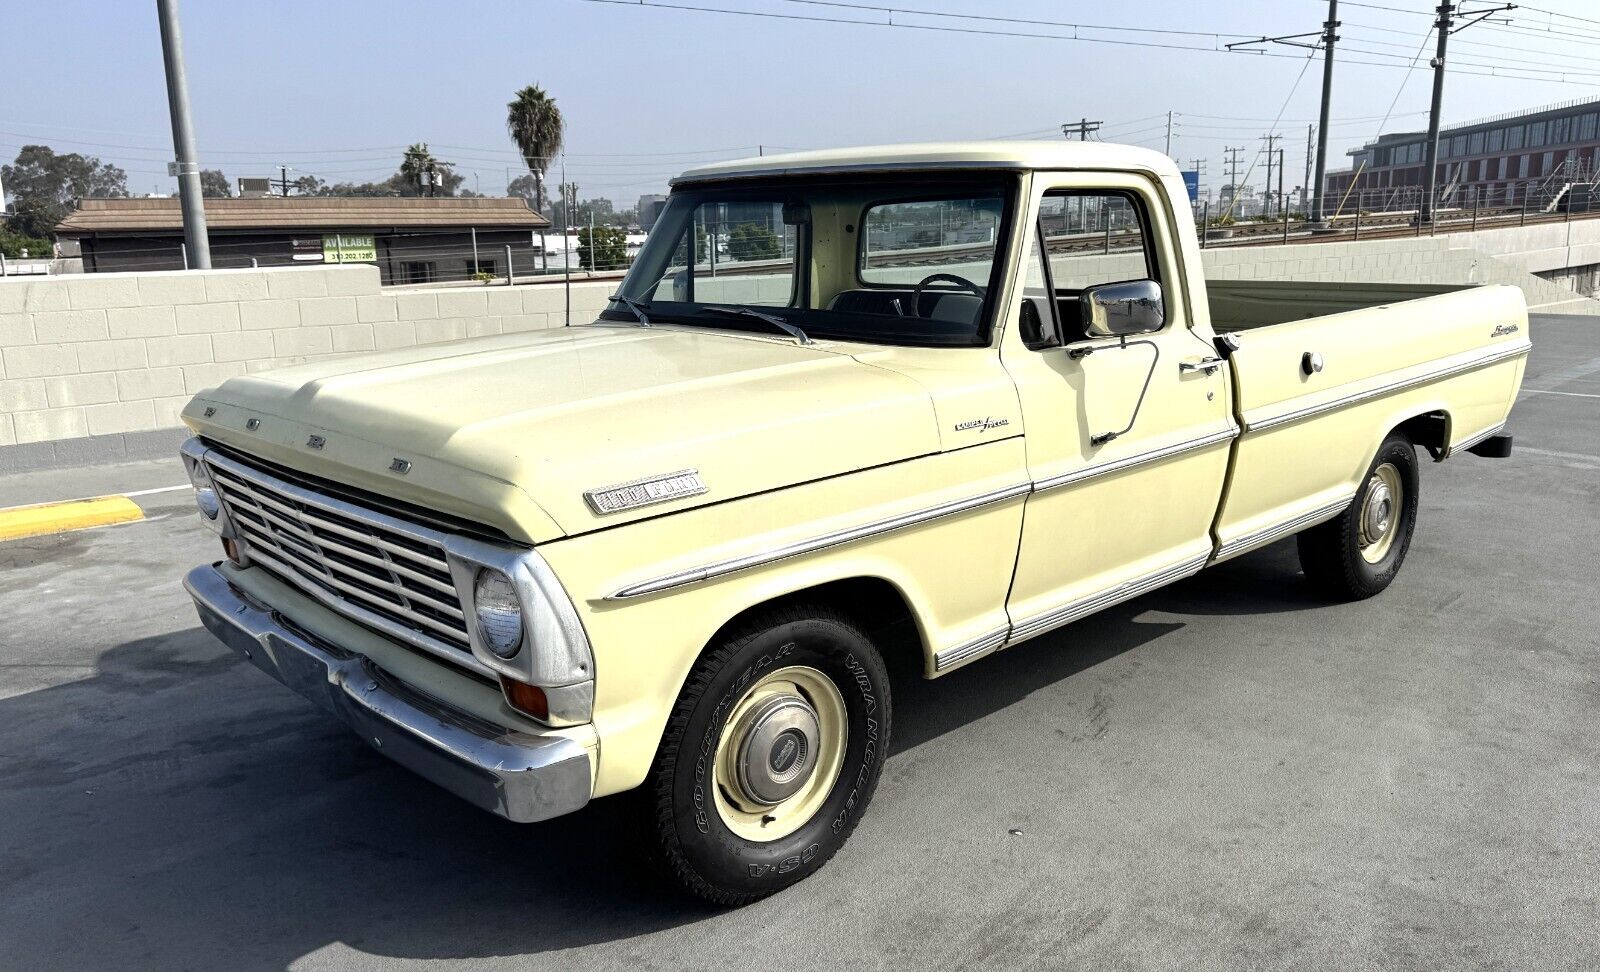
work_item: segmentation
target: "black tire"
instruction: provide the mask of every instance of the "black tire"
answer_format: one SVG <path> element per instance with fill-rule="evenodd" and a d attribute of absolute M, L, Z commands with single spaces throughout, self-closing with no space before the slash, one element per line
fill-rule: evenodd
<path fill-rule="evenodd" d="M 642 796 L 652 805 L 657 863 L 665 873 L 695 895 L 720 905 L 737 906 L 751 903 L 798 882 L 821 867 L 847 840 L 875 790 L 889 743 L 891 724 L 890 686 L 879 652 L 851 619 L 821 605 L 795 605 L 756 618 L 707 651 L 694 666 L 674 708 Z M 728 827 L 715 803 L 713 762 L 729 715 L 748 689 L 772 671 L 799 664 L 824 673 L 843 698 L 848 728 L 840 770 L 819 809 L 793 833 L 769 842 L 746 840 Z"/>
<path fill-rule="evenodd" d="M 1298 555 L 1307 579 L 1322 593 L 1337 600 L 1359 600 L 1379 594 L 1392 582 L 1404 562 L 1415 527 L 1419 494 L 1419 472 L 1415 447 L 1406 435 L 1394 431 L 1380 446 L 1351 505 L 1340 516 L 1298 534 Z M 1394 533 L 1385 553 L 1374 562 L 1363 555 L 1362 517 L 1380 469 L 1386 465 L 1397 471 L 1402 489 L 1401 501 L 1394 505 Z"/>

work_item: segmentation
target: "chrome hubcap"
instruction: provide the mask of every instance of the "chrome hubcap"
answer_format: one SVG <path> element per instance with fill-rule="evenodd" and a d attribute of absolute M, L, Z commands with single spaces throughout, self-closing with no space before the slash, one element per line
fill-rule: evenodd
<path fill-rule="evenodd" d="M 1366 534 L 1368 542 L 1375 541 L 1387 533 L 1391 525 L 1392 497 L 1387 486 L 1379 482 L 1375 482 L 1369 499 L 1366 520 Z"/>
<path fill-rule="evenodd" d="M 1358 528 L 1362 556 L 1370 563 L 1378 563 L 1388 554 L 1396 534 L 1403 488 L 1399 470 L 1392 463 L 1384 463 L 1375 470 L 1368 482 L 1363 499 Z"/>
<path fill-rule="evenodd" d="M 788 836 L 813 819 L 825 803 L 841 772 L 850 726 L 843 695 L 830 677 L 818 669 L 801 665 L 773 670 L 745 689 L 729 713 L 712 762 L 714 807 L 722 821 L 735 836 L 754 842 L 769 842 Z"/>
<path fill-rule="evenodd" d="M 755 804 L 774 806 L 793 795 L 803 786 L 814 770 L 820 728 L 817 713 L 806 700 L 797 695 L 781 694 L 772 696 L 747 712 L 733 731 L 735 758 L 735 777 L 741 797 Z"/>

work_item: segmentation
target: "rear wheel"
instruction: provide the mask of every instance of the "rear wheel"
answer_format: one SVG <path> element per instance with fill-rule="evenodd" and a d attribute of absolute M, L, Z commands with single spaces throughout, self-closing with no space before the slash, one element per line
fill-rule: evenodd
<path fill-rule="evenodd" d="M 673 712 L 647 786 L 657 828 L 656 850 L 665 870 L 691 892 L 721 905 L 743 905 L 787 887 L 818 869 L 845 842 L 875 789 L 890 732 L 890 690 L 880 654 L 852 621 L 823 606 L 786 608 L 753 622 L 705 654 L 692 670 Z"/>
<path fill-rule="evenodd" d="M 1419 472 L 1414 445 L 1403 433 L 1392 433 L 1380 447 L 1353 502 L 1339 517 L 1302 532 L 1297 538 L 1300 561 L 1309 581 L 1329 596 L 1350 600 L 1366 598 L 1379 593 L 1391 583 L 1405 559 L 1414 529 L 1418 502 Z"/>

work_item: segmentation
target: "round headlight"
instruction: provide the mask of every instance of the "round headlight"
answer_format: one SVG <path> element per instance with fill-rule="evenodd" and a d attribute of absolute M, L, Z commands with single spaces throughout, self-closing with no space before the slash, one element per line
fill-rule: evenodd
<path fill-rule="evenodd" d="M 514 657 L 519 649 L 523 638 L 523 622 L 521 606 L 510 579 L 501 572 L 485 568 L 478 573 L 474 588 L 474 606 L 479 633 L 488 648 L 498 657 L 508 659 Z"/>

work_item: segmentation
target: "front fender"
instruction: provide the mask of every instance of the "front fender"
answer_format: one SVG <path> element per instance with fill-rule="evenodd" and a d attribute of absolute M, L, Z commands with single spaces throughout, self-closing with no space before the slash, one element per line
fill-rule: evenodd
<path fill-rule="evenodd" d="M 596 795 L 628 790 L 643 781 L 653 759 L 667 719 L 690 669 L 719 630 L 744 611 L 805 590 L 845 579 L 872 578 L 888 582 L 904 597 L 929 652 L 969 641 L 1004 624 L 1004 602 L 1016 556 L 1025 490 L 1007 496 L 1007 489 L 1025 483 L 1021 438 L 881 467 L 601 531 L 547 545 L 540 550 L 574 598 L 594 648 L 596 668 L 595 726 L 601 740 Z M 827 536 L 973 497 L 998 496 L 983 504 L 702 579 L 693 579 L 695 568 L 803 546 L 806 539 Z M 691 577 L 669 588 L 635 596 L 615 596 L 648 580 L 677 575 Z"/>

